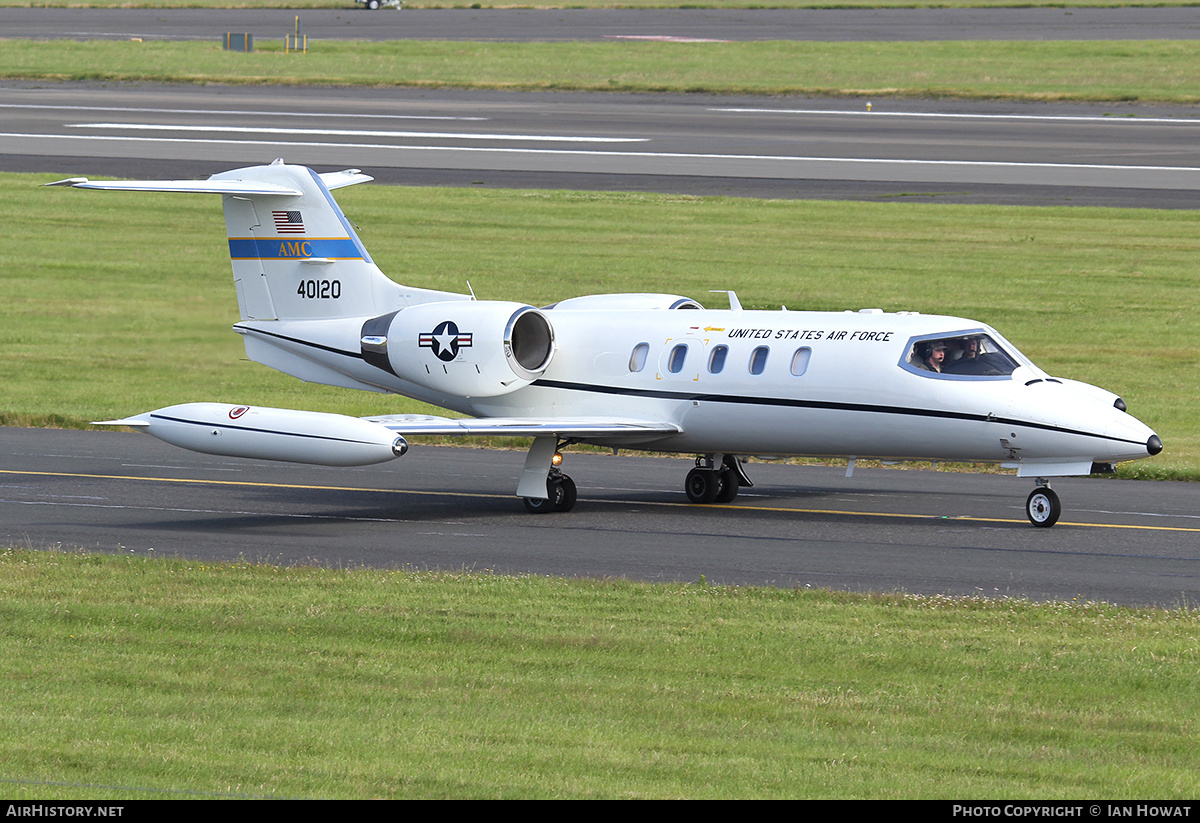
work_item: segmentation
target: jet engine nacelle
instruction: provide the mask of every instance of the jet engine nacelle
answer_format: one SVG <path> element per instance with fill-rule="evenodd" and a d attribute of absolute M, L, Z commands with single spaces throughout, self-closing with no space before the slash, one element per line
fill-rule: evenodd
<path fill-rule="evenodd" d="M 550 364 L 554 349 L 554 331 L 542 311 L 520 303 L 493 301 L 454 301 L 418 304 L 368 321 L 362 327 L 361 347 L 364 360 L 407 381 L 442 392 L 467 397 L 489 397 L 508 393 L 536 381 Z"/>

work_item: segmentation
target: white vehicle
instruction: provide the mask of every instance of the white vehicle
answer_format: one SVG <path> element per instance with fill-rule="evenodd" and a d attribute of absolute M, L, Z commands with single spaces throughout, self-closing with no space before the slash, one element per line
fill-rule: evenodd
<path fill-rule="evenodd" d="M 646 293 L 581 296 L 541 308 L 397 284 L 380 272 L 329 191 L 373 179 L 355 169 L 324 174 L 279 162 L 221 173 L 202 181 L 91 181 L 79 177 L 52 184 L 97 189 L 221 194 L 241 321 L 235 325 L 250 359 L 306 381 L 404 395 L 467 415 L 470 420 L 400 414 L 358 419 L 338 415 L 213 403 L 178 405 L 102 424 L 135 427 L 173 444 L 205 453 L 328 465 L 364 465 L 404 455 L 407 437 L 425 435 L 502 435 L 534 438 L 516 491 L 531 512 L 567 511 L 576 503 L 576 485 L 560 468 L 562 447 L 576 443 L 699 455 L 684 484 L 693 503 L 730 502 L 749 481 L 741 456 L 809 455 L 890 460 L 992 461 L 1038 480 L 1027 501 L 1027 517 L 1037 526 L 1053 526 L 1062 508 L 1045 477 L 1112 471 L 1115 463 L 1155 455 L 1163 449 L 1158 435 L 1126 412 L 1122 399 L 1100 388 L 1046 374 L 988 325 L 962 318 L 868 309 L 856 312 L 745 311 L 731 291 L 728 310 L 709 310 L 685 296 Z"/>
<path fill-rule="evenodd" d="M 354 0 L 357 4 L 362 5 L 371 10 L 376 10 L 382 7 L 390 7 L 401 8 L 401 0 Z"/>

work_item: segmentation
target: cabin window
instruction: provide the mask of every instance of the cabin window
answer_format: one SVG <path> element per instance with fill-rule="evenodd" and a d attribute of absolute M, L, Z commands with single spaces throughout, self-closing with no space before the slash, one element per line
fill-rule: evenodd
<path fill-rule="evenodd" d="M 645 342 L 636 345 L 631 354 L 629 365 L 629 372 L 639 372 L 643 370 L 645 366 L 649 350 L 649 344 Z"/>
<path fill-rule="evenodd" d="M 708 371 L 712 374 L 718 374 L 723 370 L 728 352 L 728 347 L 724 345 L 719 345 L 714 348 L 710 354 L 708 362 Z"/>
<path fill-rule="evenodd" d="M 803 347 L 795 351 L 792 359 L 790 368 L 791 374 L 798 377 L 804 375 L 808 367 L 811 355 L 811 349 L 807 347 Z"/>
<path fill-rule="evenodd" d="M 673 374 L 677 374 L 682 371 L 686 358 L 688 347 L 686 344 L 678 344 L 671 350 L 668 361 L 667 370 Z"/>
<path fill-rule="evenodd" d="M 1020 364 L 1016 358 L 1008 353 L 989 335 L 979 332 L 938 337 L 934 336 L 911 340 L 903 364 L 924 375 L 941 375 L 947 377 L 978 378 L 1008 377 Z"/>
<path fill-rule="evenodd" d="M 752 375 L 761 375 L 765 369 L 769 352 L 769 348 L 764 346 L 755 348 L 751 355 L 749 363 L 749 370 Z"/>

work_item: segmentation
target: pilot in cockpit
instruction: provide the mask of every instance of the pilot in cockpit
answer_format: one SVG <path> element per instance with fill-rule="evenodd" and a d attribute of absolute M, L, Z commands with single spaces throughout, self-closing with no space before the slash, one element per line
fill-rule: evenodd
<path fill-rule="evenodd" d="M 916 346 L 916 351 L 918 358 L 917 366 L 928 371 L 942 372 L 947 348 L 945 341 L 920 341 Z"/>

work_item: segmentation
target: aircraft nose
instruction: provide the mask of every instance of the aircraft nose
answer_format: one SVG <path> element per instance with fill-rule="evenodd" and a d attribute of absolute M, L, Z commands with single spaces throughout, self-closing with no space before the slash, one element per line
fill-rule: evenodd
<path fill-rule="evenodd" d="M 1163 445 L 1160 438 L 1155 433 L 1148 438 L 1146 445 L 1147 451 L 1149 455 L 1153 456 L 1158 454 L 1162 451 Z"/>

